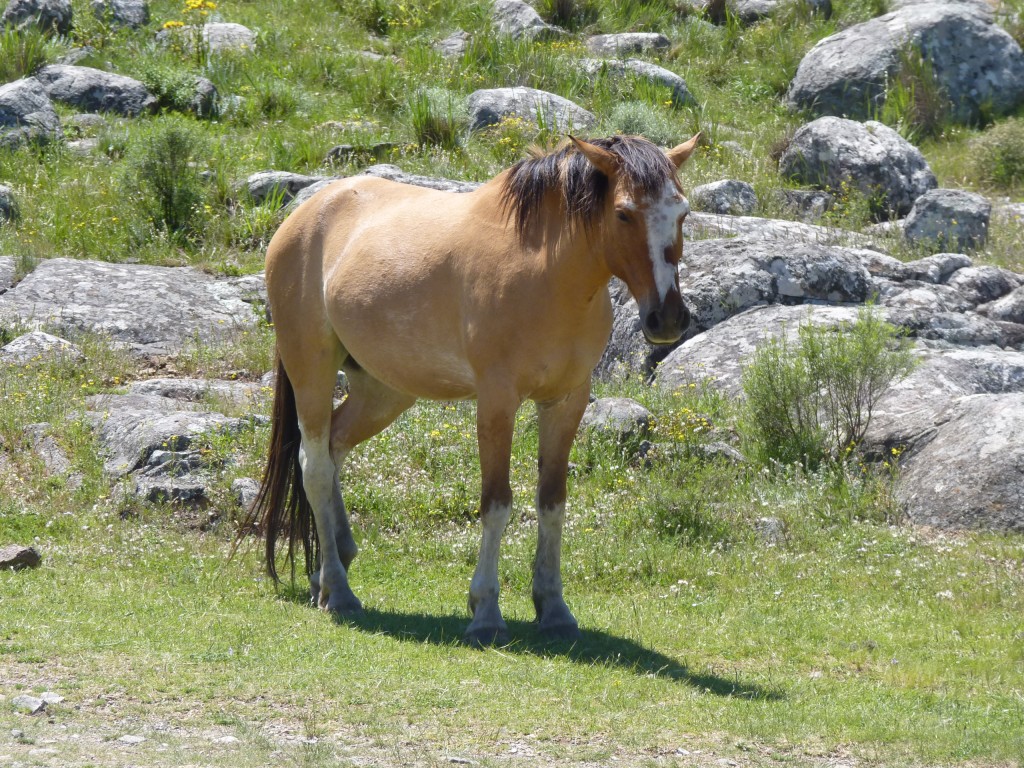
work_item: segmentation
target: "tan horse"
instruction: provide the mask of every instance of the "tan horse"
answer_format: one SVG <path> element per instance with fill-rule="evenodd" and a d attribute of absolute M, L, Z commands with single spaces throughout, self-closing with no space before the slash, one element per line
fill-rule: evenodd
<path fill-rule="evenodd" d="M 679 339 L 690 319 L 677 284 L 682 250 L 681 222 L 690 209 L 675 173 L 697 145 L 698 135 L 666 153 L 642 138 L 617 136 L 588 142 L 574 139 L 554 152 L 525 159 L 470 194 L 446 193 L 369 177 L 348 178 L 328 186 L 294 211 L 271 240 L 266 259 L 267 292 L 277 334 L 278 367 L 270 454 L 253 517 L 265 535 L 268 572 L 277 579 L 275 552 L 278 537 L 289 536 L 288 557 L 293 564 L 297 542 L 302 544 L 314 601 L 322 609 L 347 615 L 362 610 L 346 576 L 357 550 L 341 496 L 338 471 L 347 453 L 382 430 L 421 397 L 443 400 L 476 398 L 482 489 L 480 507 L 483 529 L 479 560 L 470 584 L 467 640 L 478 643 L 505 642 L 508 632 L 499 608 L 498 557 L 501 537 L 511 511 L 510 458 L 515 413 L 526 398 L 537 402 L 539 425 L 538 537 L 532 591 L 541 632 L 554 636 L 577 636 L 579 625 L 563 600 L 560 560 L 569 452 L 589 397 L 590 378 L 610 335 L 612 312 L 607 286 L 612 274 L 623 279 L 638 302 L 646 339 L 663 344 Z M 348 374 L 349 394 L 337 409 L 331 402 L 339 369 Z"/>

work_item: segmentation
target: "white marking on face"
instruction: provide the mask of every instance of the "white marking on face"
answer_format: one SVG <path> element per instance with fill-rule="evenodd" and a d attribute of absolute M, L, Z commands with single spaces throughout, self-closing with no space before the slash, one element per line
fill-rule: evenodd
<path fill-rule="evenodd" d="M 666 249 L 675 245 L 679 230 L 680 219 L 690 211 L 689 203 L 673 184 L 666 183 L 661 192 L 651 203 L 645 213 L 649 254 L 652 263 L 655 281 L 661 302 L 664 302 L 669 291 L 678 284 L 678 265 L 672 263 L 665 258 Z"/>

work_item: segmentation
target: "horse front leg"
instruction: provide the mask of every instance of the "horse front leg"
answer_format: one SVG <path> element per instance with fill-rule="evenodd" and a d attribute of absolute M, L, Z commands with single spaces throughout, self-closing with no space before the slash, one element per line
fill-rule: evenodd
<path fill-rule="evenodd" d="M 508 630 L 499 607 L 498 563 L 502 535 L 511 515 L 512 493 L 509 478 L 512 440 L 515 416 L 519 403 L 515 398 L 490 396 L 482 393 L 478 402 L 477 424 L 482 484 L 480 509 L 482 526 L 482 534 L 479 558 L 470 586 L 468 606 L 473 618 L 465 633 L 465 641 L 477 645 L 504 644 L 508 643 Z"/>
<path fill-rule="evenodd" d="M 564 601 L 561 574 L 561 548 L 566 502 L 569 453 L 589 397 L 589 382 L 561 400 L 539 404 L 539 477 L 537 497 L 538 537 L 533 576 L 532 595 L 541 632 L 552 639 L 576 639 L 579 635 L 578 623 Z"/>

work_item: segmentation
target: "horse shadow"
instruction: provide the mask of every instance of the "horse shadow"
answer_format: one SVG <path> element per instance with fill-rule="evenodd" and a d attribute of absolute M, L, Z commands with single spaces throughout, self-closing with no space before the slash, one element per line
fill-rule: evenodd
<path fill-rule="evenodd" d="M 497 652 L 546 658 L 562 657 L 578 664 L 608 666 L 641 676 L 667 679 L 691 686 L 707 694 L 761 701 L 780 701 L 785 695 L 778 690 L 741 680 L 738 674 L 726 676 L 713 672 L 698 672 L 679 661 L 629 639 L 599 630 L 581 628 L 580 637 L 572 641 L 546 639 L 533 622 L 508 620 L 508 630 L 513 642 L 494 648 Z M 383 635 L 403 641 L 442 646 L 460 645 L 467 618 L 459 615 L 433 615 L 421 613 L 408 613 L 367 608 L 359 616 L 335 617 L 336 623 L 375 635 Z"/>

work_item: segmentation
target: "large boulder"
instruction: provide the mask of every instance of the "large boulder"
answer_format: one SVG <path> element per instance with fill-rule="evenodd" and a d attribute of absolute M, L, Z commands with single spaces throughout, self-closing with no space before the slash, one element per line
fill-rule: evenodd
<path fill-rule="evenodd" d="M 155 111 L 159 101 L 142 82 L 129 77 L 84 66 L 50 65 L 37 70 L 35 77 L 43 86 L 51 99 L 88 112 L 112 112 L 126 116 L 134 116 Z"/>
<path fill-rule="evenodd" d="M 148 0 L 91 0 L 91 5 L 94 15 L 100 20 L 115 26 L 134 28 L 142 27 L 149 23 L 150 17 L 150 10 Z"/>
<path fill-rule="evenodd" d="M 595 54 L 611 56 L 620 56 L 668 49 L 672 42 L 664 35 L 657 33 L 635 32 L 604 34 L 591 36 L 586 41 L 587 48 Z"/>
<path fill-rule="evenodd" d="M 990 17 L 969 3 L 931 2 L 906 4 L 892 12 L 850 27 L 820 41 L 803 57 L 786 98 L 791 105 L 821 115 L 839 115 L 862 119 L 876 115 L 884 101 L 887 83 L 891 82 L 905 65 L 908 46 L 920 53 L 950 100 L 950 117 L 963 122 L 975 122 L 987 116 L 1012 112 L 1024 99 L 1024 53 L 1011 36 L 992 22 Z"/>
<path fill-rule="evenodd" d="M 979 194 L 957 189 L 933 189 L 923 194 L 915 201 L 903 227 L 904 236 L 911 242 L 938 250 L 964 250 L 980 247 L 987 241 L 992 205 L 986 198 Z"/>
<path fill-rule="evenodd" d="M 593 114 L 571 101 L 555 94 L 527 87 L 509 87 L 477 90 L 468 97 L 467 104 L 472 130 L 479 130 L 497 124 L 504 118 L 514 117 L 536 123 L 541 123 L 553 130 L 562 132 L 589 129 L 597 123 L 597 119 Z"/>
<path fill-rule="evenodd" d="M 670 70 L 652 63 L 638 59 L 582 59 L 577 63 L 583 71 L 594 77 L 605 75 L 619 79 L 632 75 L 646 80 L 652 83 L 671 89 L 673 102 L 680 105 L 694 102 L 684 79 Z"/>
<path fill-rule="evenodd" d="M 501 35 L 517 39 L 533 40 L 554 37 L 564 34 L 565 30 L 545 22 L 533 7 L 522 0 L 496 0 L 492 8 L 492 20 L 497 31 Z"/>
<path fill-rule="evenodd" d="M 0 27 L 9 25 L 21 29 L 29 25 L 37 25 L 43 30 L 65 36 L 71 32 L 73 16 L 72 4 L 70 0 L 10 0 L 0 19 Z"/>
<path fill-rule="evenodd" d="M 28 141 L 40 143 L 60 140 L 61 134 L 60 121 L 42 84 L 34 78 L 25 78 L 0 86 L 0 147 L 12 147 Z"/>
<path fill-rule="evenodd" d="M 903 215 L 909 212 L 916 199 L 937 186 L 936 178 L 921 153 L 894 130 L 881 123 L 870 121 L 864 123 L 836 117 L 822 117 L 799 128 L 779 160 L 780 173 L 805 185 L 816 186 L 841 193 L 850 188 L 856 189 L 872 200 L 877 213 Z"/>
<path fill-rule="evenodd" d="M 19 336 L 0 348 L 0 363 L 26 366 L 41 362 L 80 361 L 85 357 L 80 349 L 67 340 L 42 331 L 33 331 Z"/>
<path fill-rule="evenodd" d="M 727 179 L 697 186 L 692 189 L 688 195 L 688 199 L 693 209 L 710 213 L 740 215 L 750 215 L 755 211 L 758 205 L 758 200 L 754 188 L 747 182 L 731 179 Z"/>
<path fill-rule="evenodd" d="M 103 334 L 141 354 L 174 354 L 197 339 L 205 343 L 214 343 L 256 326 L 258 316 L 253 305 L 263 302 L 263 276 L 217 279 L 194 269 L 111 263 L 59 258 L 43 261 L 15 287 L 0 297 L 0 320 L 74 331 L 87 330 Z"/>
<path fill-rule="evenodd" d="M 0 256 L 0 295 L 4 294 L 14 285 L 17 272 L 15 258 L 7 256 Z"/>

